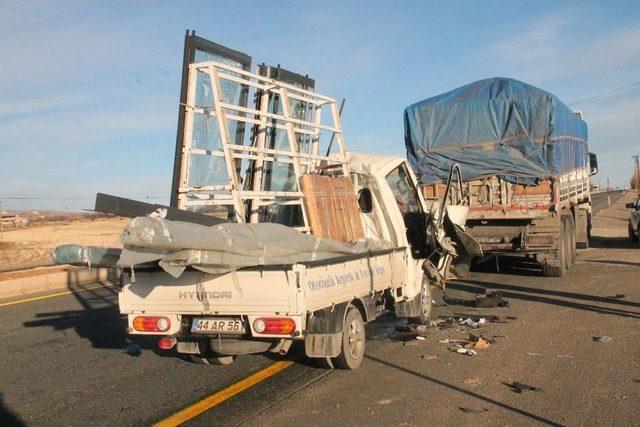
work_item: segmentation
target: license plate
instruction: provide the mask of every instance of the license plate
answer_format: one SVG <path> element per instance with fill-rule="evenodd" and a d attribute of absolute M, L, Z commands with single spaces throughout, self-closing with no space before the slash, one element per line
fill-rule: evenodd
<path fill-rule="evenodd" d="M 225 334 L 242 334 L 246 332 L 242 320 L 231 318 L 195 318 L 192 323 L 191 332 L 196 333 Z"/>

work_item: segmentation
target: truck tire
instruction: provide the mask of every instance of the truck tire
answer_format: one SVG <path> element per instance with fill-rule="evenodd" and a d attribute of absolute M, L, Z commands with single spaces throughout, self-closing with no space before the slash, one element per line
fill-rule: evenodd
<path fill-rule="evenodd" d="M 628 225 L 628 231 L 629 239 L 633 242 L 637 242 L 638 240 L 638 236 L 634 230 L 630 222 Z"/>
<path fill-rule="evenodd" d="M 421 324 L 428 324 L 431 319 L 432 303 L 433 302 L 430 287 L 429 280 L 426 274 L 423 277 L 420 294 L 419 293 L 420 301 L 420 314 L 416 320 Z"/>
<path fill-rule="evenodd" d="M 365 325 L 360 311 L 354 306 L 350 304 L 345 318 L 342 336 L 341 350 L 340 355 L 332 359 L 334 367 L 338 369 L 353 370 L 359 367 L 363 359 L 365 350 Z"/>
<path fill-rule="evenodd" d="M 569 217 L 567 221 L 568 227 L 565 229 L 568 231 L 567 236 L 568 242 L 569 266 L 573 266 L 575 264 L 577 256 L 576 233 L 575 223 L 572 217 Z"/>
<path fill-rule="evenodd" d="M 557 259 L 553 266 L 545 261 L 542 265 L 542 275 L 545 277 L 562 277 L 566 271 L 566 267 L 567 263 L 566 256 L 567 240 L 565 236 L 565 231 L 564 229 L 565 221 L 561 221 L 560 226 L 560 230 L 558 242 Z"/>

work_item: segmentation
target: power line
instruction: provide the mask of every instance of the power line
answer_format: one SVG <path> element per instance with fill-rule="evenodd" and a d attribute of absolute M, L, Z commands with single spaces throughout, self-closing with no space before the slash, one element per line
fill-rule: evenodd
<path fill-rule="evenodd" d="M 617 92 L 628 88 L 640 84 L 640 81 L 636 81 L 627 85 L 607 91 L 593 96 L 576 101 L 572 103 L 568 104 L 568 106 L 572 106 L 595 99 L 612 94 Z"/>
<path fill-rule="evenodd" d="M 94 200 L 96 196 L 88 197 L 33 197 L 11 196 L 4 196 L 0 195 L 0 200 L 51 200 L 60 201 L 83 200 Z M 136 199 L 169 199 L 171 196 L 148 196 L 136 196 L 130 197 Z"/>

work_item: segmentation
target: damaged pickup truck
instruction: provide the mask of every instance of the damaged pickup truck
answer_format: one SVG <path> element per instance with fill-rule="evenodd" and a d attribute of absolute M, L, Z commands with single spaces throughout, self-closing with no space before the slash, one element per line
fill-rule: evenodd
<path fill-rule="evenodd" d="M 365 324 L 386 311 L 427 322 L 431 311 L 431 287 L 444 284 L 454 258 L 465 259 L 478 255 L 479 245 L 463 231 L 468 206 L 425 201 L 418 189 L 416 179 L 405 158 L 345 151 L 337 101 L 313 91 L 314 80 L 279 68 L 260 66 L 257 73 L 250 73 L 250 57 L 187 33 L 183 82 L 171 208 L 160 208 L 146 217 L 145 204 L 115 198 L 107 210 L 98 199 L 101 210 L 122 214 L 127 203 L 138 212 L 122 233 L 122 252 L 69 245 L 54 251 L 56 262 L 117 266 L 123 270 L 123 287 L 119 296 L 120 311 L 128 317 L 128 334 L 156 336 L 161 349 L 189 356 L 193 361 L 210 364 L 228 364 L 238 355 L 266 352 L 287 353 L 294 341 L 304 342 L 306 356 L 324 359 L 341 369 L 356 369 L 361 363 L 365 349 Z M 455 175 L 458 191 L 462 189 L 460 168 L 452 166 L 446 191 L 453 191 Z"/>

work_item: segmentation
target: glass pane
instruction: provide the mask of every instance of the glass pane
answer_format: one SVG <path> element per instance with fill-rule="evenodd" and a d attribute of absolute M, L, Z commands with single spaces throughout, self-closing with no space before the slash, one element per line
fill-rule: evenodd
<path fill-rule="evenodd" d="M 386 176 L 386 180 L 390 187 L 394 195 L 399 208 L 402 214 L 411 213 L 418 213 L 420 210 L 414 189 L 411 185 L 405 170 L 401 165 Z"/>

